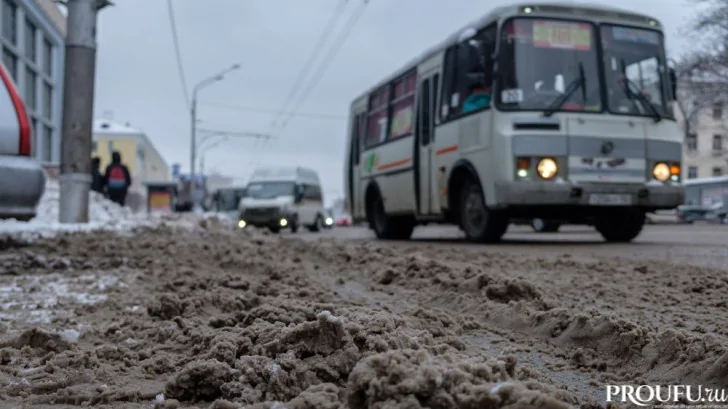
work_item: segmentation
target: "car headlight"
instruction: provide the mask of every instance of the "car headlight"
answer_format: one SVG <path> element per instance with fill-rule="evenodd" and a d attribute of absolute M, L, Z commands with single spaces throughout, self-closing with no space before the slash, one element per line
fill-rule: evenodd
<path fill-rule="evenodd" d="M 670 167 L 665 163 L 659 163 L 654 166 L 653 171 L 653 175 L 658 181 L 663 182 L 667 181 L 671 174 Z"/>
<path fill-rule="evenodd" d="M 537 168 L 537 172 L 540 177 L 547 180 L 555 177 L 558 171 L 558 167 L 556 161 L 551 158 L 542 158 L 538 163 Z"/>
<path fill-rule="evenodd" d="M 332 225 L 333 223 L 333 219 L 331 217 L 327 217 L 325 220 L 325 224 L 328 225 Z"/>
<path fill-rule="evenodd" d="M 241 229 L 246 227 L 247 225 L 247 223 L 243 220 L 239 220 L 238 223 L 238 227 L 241 228 Z"/>

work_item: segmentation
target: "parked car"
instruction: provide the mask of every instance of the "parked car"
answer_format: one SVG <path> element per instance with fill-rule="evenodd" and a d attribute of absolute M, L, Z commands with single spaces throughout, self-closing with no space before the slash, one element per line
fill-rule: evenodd
<path fill-rule="evenodd" d="M 728 224 L 728 209 L 724 208 L 722 209 L 717 209 L 712 211 L 706 215 L 706 220 L 708 223 L 719 224 Z"/>
<path fill-rule="evenodd" d="M 678 222 L 682 224 L 691 224 L 697 221 L 706 221 L 706 216 L 713 210 L 711 206 L 701 205 L 681 205 L 677 207 L 677 212 Z"/>
<path fill-rule="evenodd" d="M 353 225 L 353 221 L 351 216 L 347 213 L 341 213 L 336 219 L 336 226 L 346 227 L 347 226 L 351 226 Z"/>
<path fill-rule="evenodd" d="M 15 219 L 23 221 L 28 221 L 36 216 L 36 209 L 45 189 L 46 176 L 42 166 L 32 156 L 32 131 L 30 121 L 24 104 L 18 93 L 16 85 L 5 66 L 0 62 L 0 219 Z"/>

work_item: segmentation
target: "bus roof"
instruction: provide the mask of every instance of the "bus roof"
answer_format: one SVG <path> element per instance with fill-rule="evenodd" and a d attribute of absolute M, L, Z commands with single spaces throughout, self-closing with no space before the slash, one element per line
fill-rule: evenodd
<path fill-rule="evenodd" d="M 710 177 L 690 179 L 684 181 L 683 184 L 685 186 L 698 185 L 709 184 L 713 184 L 728 183 L 728 176 L 717 176 L 715 177 Z"/>
<path fill-rule="evenodd" d="M 441 51 L 457 43 L 460 35 L 466 29 L 472 27 L 478 30 L 499 19 L 503 16 L 513 16 L 518 14 L 521 9 L 528 6 L 570 9 L 577 11 L 605 12 L 613 15 L 610 17 L 650 20 L 656 21 L 660 29 L 662 26 L 661 22 L 655 18 L 612 6 L 594 3 L 585 3 L 574 1 L 548 1 L 539 0 L 530 2 L 521 2 L 514 4 L 495 8 L 486 14 L 464 26 L 450 35 L 444 40 L 420 53 L 417 57 L 413 58 L 393 73 L 372 86 L 368 87 L 366 91 L 360 94 L 353 100 L 351 106 L 361 99 L 367 97 L 374 91 L 387 84 L 411 70 L 424 61 Z"/>
<path fill-rule="evenodd" d="M 263 167 L 255 168 L 249 182 L 259 182 L 266 181 L 270 182 L 275 181 L 288 181 L 302 183 L 306 183 L 314 185 L 319 185 L 320 183 L 318 175 L 315 170 L 298 166 L 297 167 L 289 166 L 265 166 Z"/>

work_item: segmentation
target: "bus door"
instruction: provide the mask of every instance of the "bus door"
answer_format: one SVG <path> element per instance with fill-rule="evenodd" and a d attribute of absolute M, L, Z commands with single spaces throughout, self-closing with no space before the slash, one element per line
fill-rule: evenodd
<path fill-rule="evenodd" d="M 414 154 L 415 160 L 415 195 L 418 215 L 428 215 L 438 213 L 437 204 L 434 200 L 436 184 L 436 173 L 434 167 L 434 116 L 437 91 L 437 84 L 439 80 L 439 74 L 432 72 L 419 76 L 418 103 L 416 120 L 417 124 L 415 131 L 415 150 Z"/>
<path fill-rule="evenodd" d="M 347 172 L 348 192 L 347 191 L 348 200 L 346 204 L 347 210 L 353 219 L 358 216 L 364 216 L 360 212 L 363 208 L 363 193 L 361 192 L 362 186 L 360 167 L 362 128 L 365 118 L 366 113 L 356 113 L 352 119 L 350 143 L 349 148 L 349 156 L 347 163 L 349 164 Z"/>

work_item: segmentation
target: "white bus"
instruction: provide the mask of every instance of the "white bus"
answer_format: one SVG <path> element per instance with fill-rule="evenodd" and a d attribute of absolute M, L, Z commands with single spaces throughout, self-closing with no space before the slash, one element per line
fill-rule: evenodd
<path fill-rule="evenodd" d="M 628 242 L 635 238 L 643 227 L 646 212 L 674 208 L 683 202 L 685 192 L 680 183 L 683 138 L 672 111 L 675 88 L 674 72 L 665 65 L 664 35 L 657 19 L 612 8 L 561 3 L 515 5 L 498 8 L 446 39 L 363 93 L 351 103 L 345 171 L 347 206 L 356 221 L 367 221 L 380 239 L 408 239 L 417 224 L 446 223 L 457 224 L 471 241 L 499 241 L 512 221 L 538 219 L 593 225 L 607 241 Z"/>

